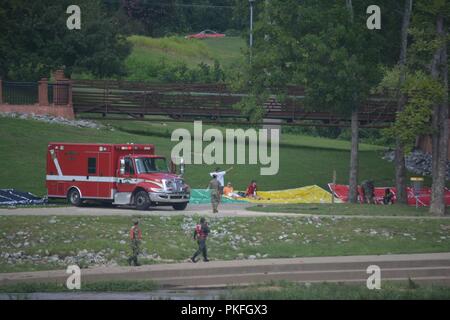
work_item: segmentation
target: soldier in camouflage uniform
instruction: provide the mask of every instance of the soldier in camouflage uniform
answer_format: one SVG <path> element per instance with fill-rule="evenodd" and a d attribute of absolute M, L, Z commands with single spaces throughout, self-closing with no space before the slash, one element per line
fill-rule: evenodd
<path fill-rule="evenodd" d="M 213 213 L 218 213 L 218 206 L 220 202 L 220 196 L 221 198 L 220 189 L 220 184 L 218 180 L 216 175 L 213 175 L 213 179 L 209 182 L 208 190 L 210 190 L 212 207 L 213 209 Z"/>
<path fill-rule="evenodd" d="M 202 217 L 200 220 L 200 223 L 196 225 L 193 236 L 194 240 L 197 240 L 198 245 L 198 249 L 194 254 L 191 259 L 192 263 L 196 263 L 196 257 L 201 254 L 203 255 L 203 261 L 205 262 L 209 262 L 209 260 L 207 256 L 207 250 L 206 241 L 210 231 L 208 224 L 205 218 Z"/>
<path fill-rule="evenodd" d="M 133 226 L 130 230 L 130 242 L 132 254 L 128 259 L 128 262 L 130 266 L 133 262 L 135 266 L 139 266 L 140 265 L 138 262 L 137 257 L 140 252 L 140 244 L 142 237 L 142 233 L 140 228 L 138 227 L 139 221 L 135 220 Z"/>

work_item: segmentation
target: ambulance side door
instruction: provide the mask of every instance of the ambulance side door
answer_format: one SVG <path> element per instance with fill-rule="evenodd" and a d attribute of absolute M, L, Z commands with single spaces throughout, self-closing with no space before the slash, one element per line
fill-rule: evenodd
<path fill-rule="evenodd" d="M 98 198 L 99 178 L 99 152 L 86 152 L 85 164 L 86 168 L 86 182 L 84 182 L 83 190 L 83 198 Z"/>
<path fill-rule="evenodd" d="M 118 172 L 117 191 L 121 193 L 132 193 L 134 190 L 136 185 L 135 181 L 136 177 L 134 163 L 133 159 L 130 157 L 124 157 L 123 159 L 125 163 L 124 172 Z M 119 158 L 119 163 L 118 168 L 120 168 L 120 160 Z"/>
<path fill-rule="evenodd" d="M 112 173 L 111 175 L 111 166 L 112 168 L 111 159 L 111 154 L 108 152 L 101 152 L 98 159 L 99 165 L 99 178 L 100 182 L 98 184 L 98 197 L 104 199 L 112 199 L 112 191 L 114 187 L 114 178 Z"/>

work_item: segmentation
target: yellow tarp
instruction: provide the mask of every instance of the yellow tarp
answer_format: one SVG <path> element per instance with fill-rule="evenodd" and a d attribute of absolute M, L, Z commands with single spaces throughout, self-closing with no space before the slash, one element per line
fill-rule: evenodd
<path fill-rule="evenodd" d="M 254 203 L 270 204 L 285 203 L 332 203 L 332 194 L 316 185 L 299 188 L 286 190 L 274 191 L 258 191 L 257 194 L 262 200 L 249 199 L 245 198 L 240 198 L 238 199 Z"/>

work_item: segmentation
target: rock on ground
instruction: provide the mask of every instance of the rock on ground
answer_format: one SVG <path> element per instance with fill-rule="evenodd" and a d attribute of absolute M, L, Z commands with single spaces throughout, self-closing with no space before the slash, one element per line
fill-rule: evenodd
<path fill-rule="evenodd" d="M 407 170 L 416 174 L 424 176 L 431 176 L 432 172 L 432 155 L 423 152 L 419 150 L 415 150 L 405 157 L 405 162 Z M 395 151 L 388 151 L 383 158 L 383 159 L 393 163 L 395 156 Z M 450 162 L 447 162 L 447 171 L 446 180 L 450 180 Z"/>

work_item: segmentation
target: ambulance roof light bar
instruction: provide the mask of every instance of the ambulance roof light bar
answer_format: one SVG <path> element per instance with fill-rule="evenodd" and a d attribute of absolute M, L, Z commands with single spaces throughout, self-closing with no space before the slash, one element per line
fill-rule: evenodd
<path fill-rule="evenodd" d="M 116 146 L 117 149 L 125 151 L 128 150 L 128 151 L 133 150 L 152 150 L 153 148 L 152 146 L 148 146 L 136 145 L 127 144 L 126 146 Z"/>

